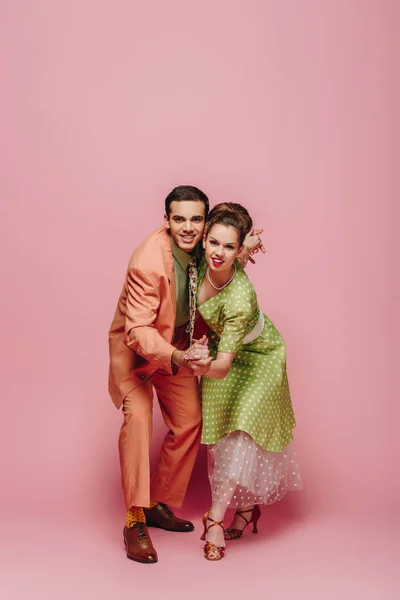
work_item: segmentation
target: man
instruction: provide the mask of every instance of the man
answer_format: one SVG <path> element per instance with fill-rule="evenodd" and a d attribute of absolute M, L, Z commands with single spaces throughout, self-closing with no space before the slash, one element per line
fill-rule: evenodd
<path fill-rule="evenodd" d="M 193 531 L 193 523 L 177 518 L 168 505 L 181 507 L 194 464 L 200 440 L 201 416 L 197 377 L 206 373 L 210 365 L 206 336 L 193 344 L 196 351 L 193 361 L 187 362 L 184 357 L 193 333 L 195 305 L 195 292 L 189 296 L 189 285 L 195 291 L 197 243 L 201 241 L 209 205 L 208 197 L 200 189 L 190 186 L 178 186 L 165 199 L 165 227 L 154 232 L 135 250 L 130 260 L 124 285 L 109 333 L 110 360 L 109 391 L 115 405 L 122 408 L 124 416 L 119 441 L 121 476 L 127 512 L 124 533 L 124 540 L 128 558 L 143 563 L 155 563 L 159 559 L 149 536 L 148 525 L 172 531 Z M 149 453 L 151 440 L 153 388 L 156 392 L 163 418 L 168 428 L 153 477 L 150 482 Z M 243 259 L 246 263 L 249 254 L 263 248 L 256 232 L 250 239 Z"/>

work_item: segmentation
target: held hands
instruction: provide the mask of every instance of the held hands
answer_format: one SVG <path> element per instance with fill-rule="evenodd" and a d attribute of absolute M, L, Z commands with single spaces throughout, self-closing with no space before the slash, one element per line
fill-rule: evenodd
<path fill-rule="evenodd" d="M 193 340 L 192 345 L 185 352 L 185 360 L 188 361 L 204 360 L 209 358 L 208 339 L 206 335 L 202 335 L 204 336 L 199 340 Z"/>
<path fill-rule="evenodd" d="M 201 339 L 193 342 L 189 349 L 185 351 L 176 350 L 172 356 L 172 364 L 179 367 L 181 366 L 185 368 L 193 375 L 198 376 L 205 375 L 209 370 L 212 359 L 209 355 L 208 342 L 207 336 L 203 335 Z"/>
<path fill-rule="evenodd" d="M 246 236 L 243 243 L 243 249 L 239 256 L 241 262 L 243 267 L 245 267 L 249 259 L 251 263 L 255 264 L 255 260 L 251 257 L 260 251 L 265 254 L 266 251 L 261 240 L 260 235 L 263 231 L 263 229 L 258 230 L 253 228 Z"/>

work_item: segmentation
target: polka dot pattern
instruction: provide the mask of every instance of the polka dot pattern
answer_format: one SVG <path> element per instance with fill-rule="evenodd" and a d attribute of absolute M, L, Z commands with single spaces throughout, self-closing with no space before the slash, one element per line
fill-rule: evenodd
<path fill-rule="evenodd" d="M 134 526 L 137 522 L 141 522 L 145 523 L 146 521 L 145 515 L 142 507 L 139 507 L 133 506 L 127 511 L 126 516 L 125 524 L 128 529 Z"/>
<path fill-rule="evenodd" d="M 203 417 L 202 443 L 210 445 L 218 443 L 225 435 L 234 431 L 243 431 L 248 433 L 258 446 L 267 451 L 276 453 L 282 451 L 292 439 L 292 433 L 295 423 L 286 371 L 286 350 L 284 340 L 266 315 L 264 329 L 258 338 L 249 344 L 243 345 L 243 339 L 254 327 L 259 317 L 259 310 L 255 290 L 241 266 L 237 262 L 237 272 L 233 281 L 218 294 L 198 307 L 198 311 L 212 332 L 209 345 L 211 355 L 215 358 L 218 351 L 237 353 L 227 376 L 221 380 L 202 377 L 202 395 Z M 198 291 L 204 277 L 206 264 L 204 258 L 199 268 Z"/>
<path fill-rule="evenodd" d="M 208 457 L 208 468 L 213 502 L 226 507 L 242 508 L 258 504 L 271 504 L 282 499 L 288 492 L 302 489 L 302 480 L 295 450 L 292 442 L 288 444 L 283 452 L 275 453 L 266 451 L 256 444 L 248 434 L 242 431 L 235 431 L 224 436 L 218 444 L 209 446 Z"/>

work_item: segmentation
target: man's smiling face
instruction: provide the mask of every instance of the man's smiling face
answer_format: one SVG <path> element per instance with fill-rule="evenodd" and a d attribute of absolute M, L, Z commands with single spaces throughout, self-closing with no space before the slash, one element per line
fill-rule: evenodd
<path fill-rule="evenodd" d="M 198 242 L 202 239 L 205 223 L 205 205 L 201 200 L 195 201 L 172 201 L 170 207 L 170 213 L 169 218 L 166 214 L 164 217 L 166 228 L 170 230 L 173 239 L 178 247 L 188 253 L 192 251 Z"/>

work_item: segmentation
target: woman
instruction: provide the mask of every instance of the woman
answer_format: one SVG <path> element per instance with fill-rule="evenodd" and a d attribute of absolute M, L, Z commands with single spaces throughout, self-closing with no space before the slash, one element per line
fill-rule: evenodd
<path fill-rule="evenodd" d="M 253 522 L 253 533 L 257 533 L 257 524 L 260 514 L 259 504 L 269 504 L 282 498 L 288 490 L 301 489 L 301 479 L 294 450 L 290 444 L 295 423 L 287 380 L 284 341 L 271 322 L 258 308 L 256 294 L 237 258 L 241 250 L 244 238 L 253 225 L 246 209 L 239 205 L 225 204 L 216 206 L 210 213 L 203 243 L 205 253 L 200 266 L 198 280 L 198 310 L 210 331 L 210 351 L 213 358 L 209 371 L 202 381 L 203 424 L 202 443 L 208 445 L 209 473 L 212 495 L 212 506 L 203 518 L 204 530 L 202 538 L 206 540 L 204 555 L 209 560 L 220 560 L 225 554 L 225 540 L 238 539 L 247 525 Z M 224 531 L 223 518 L 228 507 L 236 507 L 236 512 L 231 526 Z M 189 361 L 193 351 L 189 350 L 186 356 Z"/>

